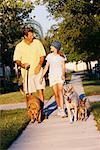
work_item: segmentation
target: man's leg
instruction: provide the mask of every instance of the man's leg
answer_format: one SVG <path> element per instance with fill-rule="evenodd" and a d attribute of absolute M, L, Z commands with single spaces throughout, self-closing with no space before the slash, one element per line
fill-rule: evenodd
<path fill-rule="evenodd" d="M 38 95 L 41 101 L 44 102 L 44 91 L 45 90 L 41 89 L 39 90 L 38 91 Z"/>
<path fill-rule="evenodd" d="M 42 89 L 37 91 L 38 92 L 38 96 L 41 101 L 41 107 L 43 110 L 44 104 L 44 90 Z"/>
<path fill-rule="evenodd" d="M 45 117 L 45 115 L 43 111 L 44 105 L 44 90 L 42 88 L 41 90 L 37 90 L 39 99 L 42 101 L 40 102 L 41 108 L 41 121 L 43 121 Z"/>

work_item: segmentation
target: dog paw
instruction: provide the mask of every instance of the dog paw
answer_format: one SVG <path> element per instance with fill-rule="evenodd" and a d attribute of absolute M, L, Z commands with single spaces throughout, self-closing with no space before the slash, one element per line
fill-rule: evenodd
<path fill-rule="evenodd" d="M 73 121 L 70 121 L 70 124 L 73 124 Z"/>
<path fill-rule="evenodd" d="M 70 124 L 74 123 L 73 122 L 72 118 L 71 120 L 70 118 Z"/>
<path fill-rule="evenodd" d="M 80 119 L 83 121 L 86 119 L 84 118 Z"/>
<path fill-rule="evenodd" d="M 74 122 L 78 121 L 77 120 L 76 116 L 74 119 Z"/>
<path fill-rule="evenodd" d="M 38 121 L 38 123 L 41 123 L 43 121 Z"/>
<path fill-rule="evenodd" d="M 85 120 L 86 122 L 89 117 L 86 117 Z"/>
<path fill-rule="evenodd" d="M 34 123 L 36 121 L 32 119 L 31 121 L 30 119 L 30 123 Z"/>

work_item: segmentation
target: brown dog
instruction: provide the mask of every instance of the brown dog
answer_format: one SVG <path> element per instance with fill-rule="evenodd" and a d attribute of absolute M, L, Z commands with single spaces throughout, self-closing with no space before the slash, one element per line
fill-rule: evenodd
<path fill-rule="evenodd" d="M 27 101 L 28 115 L 31 120 L 31 121 L 33 124 L 36 120 L 39 124 L 41 121 L 41 111 L 42 113 L 41 109 L 42 111 L 41 104 L 41 100 L 35 96 L 31 95 L 30 95 L 26 97 Z"/>
<path fill-rule="evenodd" d="M 81 100 L 79 102 L 78 115 L 78 120 L 82 120 L 82 121 L 87 119 L 87 112 L 86 101 L 84 100 L 85 101 Z"/>

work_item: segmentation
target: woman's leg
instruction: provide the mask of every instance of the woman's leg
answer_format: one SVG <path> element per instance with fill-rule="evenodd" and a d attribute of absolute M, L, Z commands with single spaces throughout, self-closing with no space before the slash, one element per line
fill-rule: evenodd
<path fill-rule="evenodd" d="M 60 106 L 60 104 L 58 92 L 57 83 L 56 85 L 52 85 L 54 86 L 52 87 L 55 95 L 56 102 L 59 108 Z"/>
<path fill-rule="evenodd" d="M 60 106 L 63 110 L 64 109 L 64 105 L 63 94 L 63 85 L 64 84 L 61 83 L 57 84 L 57 91 L 59 96 L 59 100 Z"/>

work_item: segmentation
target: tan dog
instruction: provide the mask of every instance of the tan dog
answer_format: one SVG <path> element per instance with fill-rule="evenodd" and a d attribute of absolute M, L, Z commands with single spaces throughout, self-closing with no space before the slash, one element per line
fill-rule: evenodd
<path fill-rule="evenodd" d="M 85 103 L 85 101 L 80 100 L 79 104 L 78 113 L 78 119 L 80 120 L 84 120 L 85 119 L 86 121 L 87 113 L 87 109 Z"/>
<path fill-rule="evenodd" d="M 77 119 L 78 107 L 78 103 L 79 99 L 78 95 L 75 91 L 72 85 L 70 84 L 64 88 L 64 96 L 65 104 L 67 109 L 68 117 L 70 121 L 71 124 L 73 122 L 73 118 L 74 116 L 74 121 L 78 120 Z"/>
<path fill-rule="evenodd" d="M 83 98 L 80 98 L 79 102 L 78 115 L 78 119 L 81 120 L 85 120 L 86 121 L 90 114 L 90 106 L 87 96 L 86 98 L 85 94 Z"/>
<path fill-rule="evenodd" d="M 27 105 L 28 111 L 28 115 L 31 120 L 31 121 L 33 124 L 36 120 L 39 124 L 41 121 L 41 104 L 39 103 L 41 103 L 40 99 L 32 95 L 26 97 L 27 99 Z"/>

